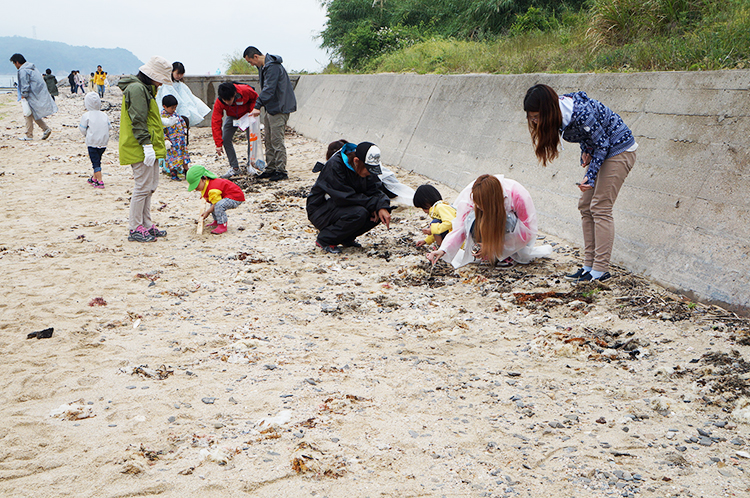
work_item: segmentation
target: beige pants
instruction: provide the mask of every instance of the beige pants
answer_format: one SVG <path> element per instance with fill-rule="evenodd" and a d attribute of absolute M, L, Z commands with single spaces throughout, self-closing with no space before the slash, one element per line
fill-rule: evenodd
<path fill-rule="evenodd" d="M 43 119 L 34 120 L 32 113 L 31 115 L 25 116 L 26 124 L 26 128 L 25 132 L 27 138 L 33 138 L 33 124 L 35 123 L 44 131 L 48 130 L 48 126 Z"/>
<path fill-rule="evenodd" d="M 604 161 L 597 176 L 594 188 L 583 192 L 579 200 L 578 208 L 581 214 L 584 243 L 584 266 L 590 266 L 595 271 L 605 272 L 609 270 L 610 261 L 615 233 L 612 209 L 621 187 L 635 162 L 636 152 L 623 152 Z"/>
<path fill-rule="evenodd" d="M 159 176 L 158 158 L 154 165 L 150 167 L 142 162 L 131 164 L 135 183 L 131 199 L 129 215 L 129 230 L 133 231 L 141 224 L 147 231 L 153 224 L 151 218 L 150 208 L 152 195 L 158 186 Z"/>

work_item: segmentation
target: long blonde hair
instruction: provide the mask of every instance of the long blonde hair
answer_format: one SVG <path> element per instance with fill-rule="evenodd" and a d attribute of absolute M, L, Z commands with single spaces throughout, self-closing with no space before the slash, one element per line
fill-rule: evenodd
<path fill-rule="evenodd" d="M 528 127 L 538 160 L 545 166 L 550 162 L 558 157 L 560 141 L 559 130 L 562 125 L 562 113 L 559 106 L 559 99 L 557 93 L 549 86 L 542 84 L 538 84 L 531 87 L 527 92 L 523 102 L 525 112 L 539 112 L 538 122 L 533 122 L 527 117 Z"/>
<path fill-rule="evenodd" d="M 480 257 L 493 262 L 502 256 L 504 247 L 506 216 L 503 188 L 501 182 L 494 176 L 486 174 L 477 178 L 472 187 L 472 195 L 475 207 L 475 240 L 481 243 Z"/>

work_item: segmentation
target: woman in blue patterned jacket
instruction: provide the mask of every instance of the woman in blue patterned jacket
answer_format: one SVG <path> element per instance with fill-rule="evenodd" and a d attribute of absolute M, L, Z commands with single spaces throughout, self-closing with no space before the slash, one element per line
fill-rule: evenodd
<path fill-rule="evenodd" d="M 578 186 L 581 191 L 578 207 L 581 214 L 584 243 L 584 265 L 566 278 L 577 282 L 594 280 L 603 281 L 611 277 L 609 267 L 614 237 L 614 224 L 612 209 L 622 184 L 635 163 L 637 144 L 630 130 L 623 122 L 620 116 L 598 101 L 588 97 L 585 92 L 577 92 L 559 96 L 550 86 L 539 84 L 528 89 L 524 101 L 524 108 L 536 156 L 544 166 L 559 156 L 560 139 L 581 144 L 581 164 L 586 170 L 583 180 Z"/>

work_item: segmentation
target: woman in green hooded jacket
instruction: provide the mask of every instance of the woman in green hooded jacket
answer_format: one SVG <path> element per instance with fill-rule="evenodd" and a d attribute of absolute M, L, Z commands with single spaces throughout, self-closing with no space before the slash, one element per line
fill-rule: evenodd
<path fill-rule="evenodd" d="M 152 242 L 158 237 L 166 237 L 166 231 L 159 230 L 151 219 L 151 198 L 158 185 L 159 176 L 158 159 L 166 158 L 166 151 L 163 128 L 159 107 L 155 99 L 157 88 L 163 84 L 171 85 L 171 64 L 161 57 L 155 55 L 144 65 L 140 67 L 138 75 L 123 77 L 117 85 L 124 92 L 120 122 L 119 149 L 120 164 L 132 166 L 135 184 L 131 198 L 129 217 L 129 241 Z"/>

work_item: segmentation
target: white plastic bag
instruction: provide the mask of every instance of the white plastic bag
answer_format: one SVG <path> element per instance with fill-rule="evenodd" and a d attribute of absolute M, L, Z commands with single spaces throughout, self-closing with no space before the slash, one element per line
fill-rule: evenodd
<path fill-rule="evenodd" d="M 24 116 L 27 117 L 32 115 L 32 111 L 26 99 L 22 97 L 21 102 L 22 108 Z"/>
<path fill-rule="evenodd" d="M 250 165 L 259 170 L 264 169 L 256 166 L 256 162 L 263 157 L 262 152 L 262 144 L 260 126 L 260 120 L 256 117 L 250 117 L 249 124 L 249 154 L 248 161 Z"/>

